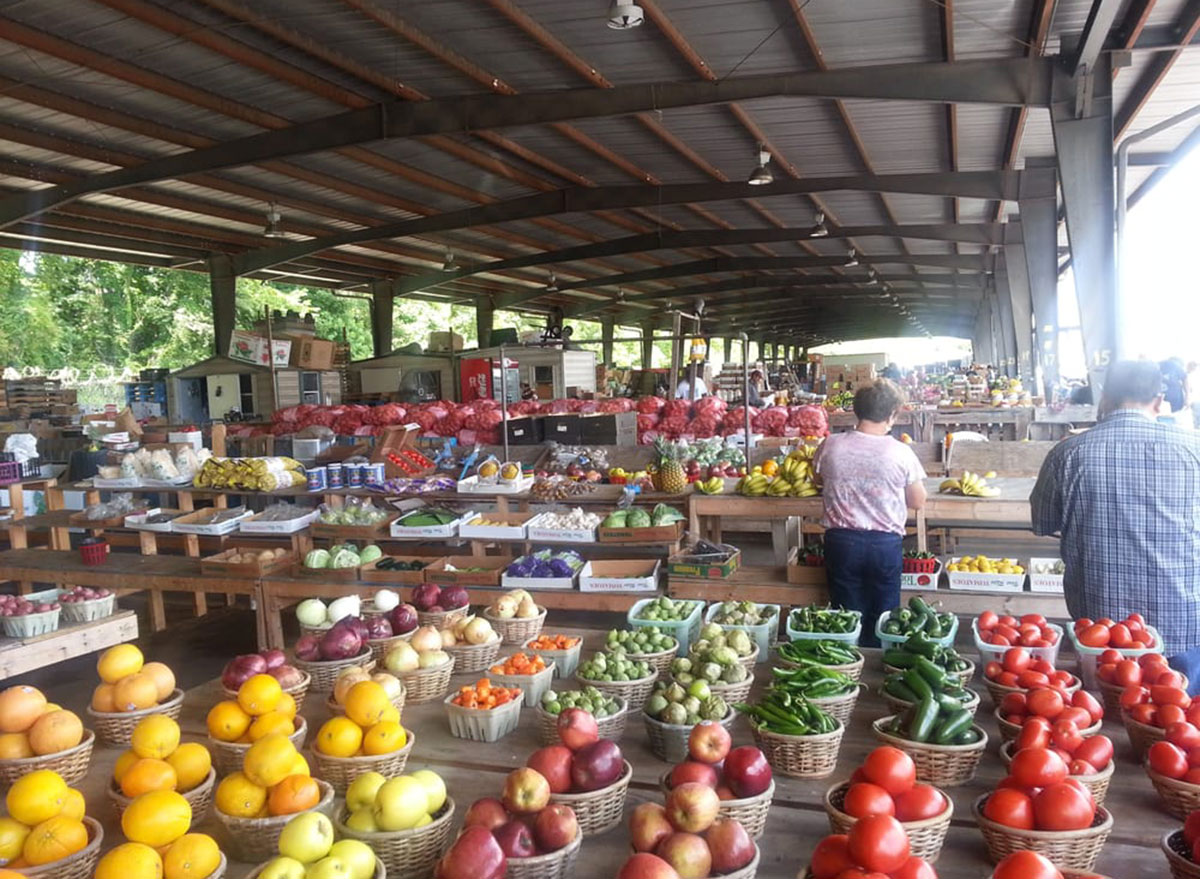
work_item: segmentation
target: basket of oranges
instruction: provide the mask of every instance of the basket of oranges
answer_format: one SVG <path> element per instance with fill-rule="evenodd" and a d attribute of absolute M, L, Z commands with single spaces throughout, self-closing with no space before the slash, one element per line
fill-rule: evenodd
<path fill-rule="evenodd" d="M 37 769 L 21 777 L 9 789 L 5 800 L 12 831 L 19 831 L 24 840 L 20 845 L 18 857 L 24 864 L 19 875 L 41 879 L 92 879 L 104 834 L 99 823 L 85 814 L 85 803 L 81 792 L 69 787 L 64 779 L 52 770 Z"/>
<path fill-rule="evenodd" d="M 50 703 L 40 690 L 26 685 L 17 685 L 0 692 L 0 715 L 3 733 L 0 737 L 0 785 L 11 785 L 22 776 L 39 769 L 47 769 L 58 773 L 69 785 L 86 776 L 96 736 L 91 730 L 85 730 L 78 715 Z"/>
<path fill-rule="evenodd" d="M 355 779 L 369 772 L 376 772 L 386 777 L 402 775 L 416 738 L 401 725 L 399 712 L 391 702 L 383 686 L 376 681 L 366 680 L 353 684 L 344 701 L 345 715 L 332 717 L 321 726 L 312 745 L 312 755 L 318 774 L 332 785 L 337 795 L 342 796 Z"/>
<path fill-rule="evenodd" d="M 219 702 L 208 712 L 206 720 L 210 748 L 218 775 L 223 777 L 240 769 L 245 755 L 252 744 L 271 734 L 278 734 L 288 737 L 297 750 L 303 746 L 307 728 L 304 718 L 297 715 L 294 697 L 283 691 L 276 678 L 266 673 L 250 677 L 239 687 L 236 699 Z"/>
<path fill-rule="evenodd" d="M 191 808 L 193 826 L 203 821 L 210 809 L 216 776 L 209 751 L 200 743 L 180 743 L 181 734 L 178 722 L 164 715 L 151 715 L 142 720 L 133 731 L 130 748 L 118 758 L 106 792 L 120 818 L 134 798 L 151 791 L 170 790 L 181 793 Z"/>
<path fill-rule="evenodd" d="M 363 680 L 372 680 L 383 686 L 392 704 L 398 712 L 402 712 L 407 698 L 406 688 L 399 678 L 389 672 L 368 672 L 364 667 L 351 667 L 340 674 L 326 702 L 329 712 L 334 715 L 345 714 L 345 702 L 347 694 L 353 685 Z"/>
<path fill-rule="evenodd" d="M 153 714 L 164 714 L 177 720 L 181 712 L 184 693 L 175 686 L 175 676 L 165 664 L 145 661 L 142 653 L 134 644 L 121 644 L 104 651 L 97 663 L 97 670 L 102 682 L 95 690 L 87 711 L 99 739 L 105 744 L 120 747 L 129 745 L 133 730 L 142 719 Z"/>

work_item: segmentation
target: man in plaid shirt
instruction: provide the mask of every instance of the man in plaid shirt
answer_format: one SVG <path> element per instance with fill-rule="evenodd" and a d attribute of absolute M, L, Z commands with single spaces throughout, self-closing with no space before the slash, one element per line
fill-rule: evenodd
<path fill-rule="evenodd" d="M 1155 421 L 1163 396 L 1162 379 L 1157 365 L 1146 360 L 1115 363 L 1109 370 L 1097 426 L 1060 444 L 1046 457 L 1030 500 L 1033 530 L 1038 535 L 1061 534 L 1061 552 L 1065 565 L 1064 592 L 1072 618 L 1121 619 L 1133 612 L 1141 613 L 1163 636 L 1168 657 L 1200 647 L 1200 435 Z"/>

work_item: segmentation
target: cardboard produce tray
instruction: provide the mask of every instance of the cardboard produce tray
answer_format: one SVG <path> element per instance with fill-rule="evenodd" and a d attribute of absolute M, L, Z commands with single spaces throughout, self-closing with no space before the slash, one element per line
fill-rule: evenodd
<path fill-rule="evenodd" d="M 584 592 L 637 593 L 658 592 L 659 559 L 641 560 L 606 560 L 588 561 L 579 572 L 579 591 Z"/>
<path fill-rule="evenodd" d="M 258 553 L 264 551 L 259 548 L 233 547 L 215 555 L 201 559 L 201 572 L 218 576 L 236 576 L 259 577 L 291 567 L 297 560 L 296 554 L 291 551 L 276 555 L 270 562 L 258 560 L 248 563 L 233 563 L 226 560 L 236 555 L 246 553 Z"/>
<path fill-rule="evenodd" d="M 418 561 L 426 563 L 426 567 L 444 559 L 429 557 L 398 555 L 386 555 L 374 561 L 361 566 L 359 570 L 359 579 L 368 582 L 415 585 L 425 582 L 425 569 L 415 570 L 381 570 L 377 568 L 378 562 L 386 558 L 393 558 L 405 561 Z"/>
<path fill-rule="evenodd" d="M 424 581 L 441 585 L 486 586 L 499 586 L 502 572 L 515 560 L 511 556 L 449 556 L 437 559 L 422 571 Z M 485 570 L 473 571 L 461 570 L 469 567 L 482 568 Z M 459 570 L 447 570 L 447 566 L 451 566 Z"/>
<path fill-rule="evenodd" d="M 392 522 L 400 516 L 395 513 L 390 513 L 374 525 L 361 525 L 357 526 L 335 525 L 323 523 L 314 518 L 311 525 L 311 533 L 314 538 L 330 539 L 341 542 L 357 542 L 368 541 L 372 542 L 386 536 L 389 532 Z"/>
<path fill-rule="evenodd" d="M 645 544 L 643 543 L 666 543 L 681 540 L 684 528 L 683 521 L 677 521 L 668 526 L 664 526 L 636 528 L 626 528 L 598 527 L 598 539 L 600 543 Z"/>

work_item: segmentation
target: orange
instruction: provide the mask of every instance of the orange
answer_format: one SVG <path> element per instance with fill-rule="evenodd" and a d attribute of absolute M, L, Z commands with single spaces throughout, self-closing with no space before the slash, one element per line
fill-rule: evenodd
<path fill-rule="evenodd" d="M 394 704 L 389 704 L 388 708 L 381 714 L 380 722 L 386 722 L 384 721 L 399 723 L 400 721 L 400 713 Z"/>
<path fill-rule="evenodd" d="M 167 762 L 152 758 L 141 758 L 123 773 L 120 783 L 121 792 L 127 797 L 133 798 L 152 791 L 162 791 L 175 790 L 177 783 L 177 777 L 174 768 Z"/>
<path fill-rule="evenodd" d="M 291 718 L 295 718 L 297 711 L 297 707 L 294 699 L 291 694 L 285 692 L 281 692 L 281 696 L 279 701 L 274 710 L 277 712 L 282 713 Z"/>
<path fill-rule="evenodd" d="M 91 706 L 94 711 L 105 713 L 111 713 L 117 711 L 115 700 L 115 686 L 112 684 L 102 683 L 95 688 L 91 702 Z"/>
<path fill-rule="evenodd" d="M 270 789 L 268 797 L 268 813 L 273 816 L 292 814 L 308 810 L 316 806 L 320 799 L 320 789 L 315 779 L 305 775 L 291 775 Z"/>
<path fill-rule="evenodd" d="M 407 741 L 407 734 L 403 727 L 397 722 L 383 721 L 369 728 L 364 735 L 362 745 L 363 753 L 367 755 L 381 755 L 395 752 L 404 747 Z"/>
<path fill-rule="evenodd" d="M 209 734 L 216 740 L 226 742 L 233 742 L 245 735 L 253 719 L 240 707 L 236 701 L 227 700 L 217 703 L 209 712 L 206 719 L 206 724 Z"/>
<path fill-rule="evenodd" d="M 175 676 L 171 669 L 161 662 L 150 662 L 143 665 L 141 673 L 147 675 L 156 683 L 157 701 L 161 702 L 169 697 L 175 688 L 176 681 Z"/>
<path fill-rule="evenodd" d="M 269 674 L 257 674 L 245 681 L 239 688 L 237 698 L 238 703 L 244 711 L 253 716 L 260 716 L 275 709 L 282 694 L 282 690 L 278 681 Z"/>
<path fill-rule="evenodd" d="M 181 837 L 171 845 L 163 859 L 163 868 L 165 879 L 207 879 L 219 865 L 221 854 L 217 844 L 209 835 L 198 833 L 188 833 Z"/>
<path fill-rule="evenodd" d="M 119 756 L 114 766 L 113 775 L 114 780 L 119 783 L 126 771 L 137 762 L 141 759 L 138 755 L 131 750 L 127 750 Z"/>
<path fill-rule="evenodd" d="M 77 820 L 82 820 L 86 811 L 86 804 L 82 792 L 77 789 L 69 788 L 68 789 L 60 815 Z"/>
<path fill-rule="evenodd" d="M 180 745 L 180 727 L 175 720 L 163 714 L 155 714 L 144 718 L 135 726 L 131 736 L 131 748 L 140 757 L 164 760 Z"/>
<path fill-rule="evenodd" d="M 278 711 L 272 711 L 255 718 L 247 733 L 252 742 L 271 734 L 278 734 L 286 736 L 292 735 L 295 730 L 293 719 Z"/>
<path fill-rule="evenodd" d="M 10 817 L 0 817 L 0 864 L 7 864 L 21 856 L 25 840 L 31 829 Z"/>
<path fill-rule="evenodd" d="M 55 772 L 45 769 L 32 771 L 18 779 L 10 788 L 6 796 L 5 802 L 9 816 L 28 826 L 37 825 L 58 815 L 64 804 L 68 789 L 65 781 Z"/>
<path fill-rule="evenodd" d="M 166 760 L 176 772 L 177 780 L 176 789 L 182 792 L 188 791 L 198 786 L 206 780 L 212 767 L 211 754 L 201 743 L 187 743 L 180 745 Z"/>
<path fill-rule="evenodd" d="M 347 693 L 345 701 L 346 716 L 363 728 L 368 728 L 378 723 L 383 713 L 391 704 L 390 700 L 381 684 L 368 680 L 355 683 Z"/>
<path fill-rule="evenodd" d="M 297 752 L 292 742 L 285 736 L 275 734 L 266 736 L 250 746 L 243 759 L 243 770 L 248 779 L 262 787 L 269 788 L 281 781 L 290 774 L 290 770 Z"/>
<path fill-rule="evenodd" d="M 18 733 L 27 731 L 44 712 L 47 702 L 45 696 L 36 688 L 26 685 L 18 685 L 6 689 L 0 692 L 0 733 Z"/>
<path fill-rule="evenodd" d="M 149 676 L 138 673 L 122 679 L 114 685 L 114 701 L 117 711 L 123 712 L 147 709 L 157 704 L 157 689 L 153 680 Z"/>
<path fill-rule="evenodd" d="M 363 729 L 348 718 L 339 716 L 330 719 L 324 723 L 318 732 L 315 747 L 320 753 L 335 757 L 351 757 L 358 751 L 362 743 Z"/>
<path fill-rule="evenodd" d="M 85 848 L 88 843 L 88 829 L 81 821 L 63 816 L 56 816 L 35 825 L 26 840 L 23 849 L 23 857 L 30 865 L 37 866 L 61 860 Z"/>
<path fill-rule="evenodd" d="M 187 832 L 192 819 L 192 810 L 186 799 L 176 791 L 154 791 L 135 798 L 122 814 L 121 825 L 123 832 L 129 840 L 142 843 L 156 848 L 170 844 Z"/>
<path fill-rule="evenodd" d="M 83 740 L 83 726 L 79 717 L 71 711 L 59 710 L 43 715 L 37 719 L 27 733 L 31 747 L 37 755 L 55 754 L 75 747 Z"/>
<path fill-rule="evenodd" d="M 27 735 L 23 733 L 5 733 L 0 735 L 0 759 L 20 759 L 35 756 Z"/>
<path fill-rule="evenodd" d="M 144 657 L 141 651 L 133 644 L 120 644 L 105 651 L 97 661 L 97 671 L 102 681 L 106 683 L 113 684 L 128 676 L 138 673 L 144 665 Z"/>
<path fill-rule="evenodd" d="M 236 772 L 221 780 L 215 792 L 215 806 L 223 814 L 235 817 L 250 818 L 256 817 L 260 811 L 265 808 L 267 797 L 267 790 L 261 786 L 254 784 L 241 772 Z"/>
<path fill-rule="evenodd" d="M 0 879 L 26 879 L 23 875 L 13 870 L 0 868 Z M 21 863 L 23 864 L 23 859 Z"/>
<path fill-rule="evenodd" d="M 124 843 L 109 851 L 102 857 L 97 865 L 94 879 L 163 879 L 163 863 L 157 851 L 150 847 L 140 843 Z"/>

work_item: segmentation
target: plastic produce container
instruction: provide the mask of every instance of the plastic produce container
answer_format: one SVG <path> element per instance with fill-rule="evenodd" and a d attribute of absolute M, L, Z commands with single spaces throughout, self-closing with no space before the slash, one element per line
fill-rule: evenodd
<path fill-rule="evenodd" d="M 766 622 L 755 625 L 731 624 L 720 624 L 724 629 L 746 631 L 755 641 L 758 647 L 757 663 L 767 661 L 771 643 L 778 634 L 778 622 L 781 611 L 780 605 L 755 604 L 759 608 L 773 607 L 775 611 L 774 616 Z M 721 602 L 710 604 L 705 613 L 705 622 L 711 622 L 719 609 Z"/>
<path fill-rule="evenodd" d="M 637 619 L 638 614 L 655 599 L 649 598 L 637 601 L 627 613 L 627 621 L 631 627 L 654 627 L 676 638 L 678 642 L 676 656 L 685 656 L 691 643 L 698 639 L 702 621 L 703 601 L 692 601 L 693 607 L 692 611 L 685 620 L 671 621 Z"/>
<path fill-rule="evenodd" d="M 908 635 L 897 635 L 885 634 L 882 630 L 890 616 L 892 611 L 887 611 L 879 617 L 876 624 L 876 634 L 884 648 L 904 643 L 907 639 Z M 953 645 L 959 628 L 959 618 L 955 615 L 948 635 L 938 638 L 931 638 L 930 640 L 944 647 L 949 647 Z"/>
<path fill-rule="evenodd" d="M 1076 638 L 1073 626 L 1069 627 L 1067 631 L 1074 649 L 1079 658 L 1079 673 L 1085 689 L 1096 690 L 1098 685 L 1096 674 L 1097 661 L 1100 655 L 1109 649 L 1114 649 L 1125 658 L 1131 658 L 1135 659 L 1146 654 L 1163 652 L 1163 645 L 1162 638 L 1157 629 L 1147 624 L 1144 628 L 1154 636 L 1155 642 L 1154 647 L 1134 648 L 1113 648 L 1109 647 L 1097 648 L 1090 647 L 1080 644 Z"/>
<path fill-rule="evenodd" d="M 861 613 L 857 611 L 849 611 L 857 617 L 858 623 L 852 631 L 845 633 L 826 633 L 805 631 L 793 628 L 790 611 L 788 615 L 785 630 L 789 640 L 830 640 L 855 645 L 859 643 L 862 627 Z"/>
<path fill-rule="evenodd" d="M 978 618 L 972 620 L 971 626 L 975 644 L 984 663 L 991 661 L 1001 661 L 1005 653 L 1010 647 L 1018 645 L 1002 646 L 992 645 L 982 640 L 978 627 Z M 1052 647 L 1036 647 L 1026 648 L 1035 659 L 1042 659 L 1057 667 L 1056 660 L 1065 635 L 1062 626 L 1049 622 L 1047 626 L 1058 633 L 1058 641 Z"/>

